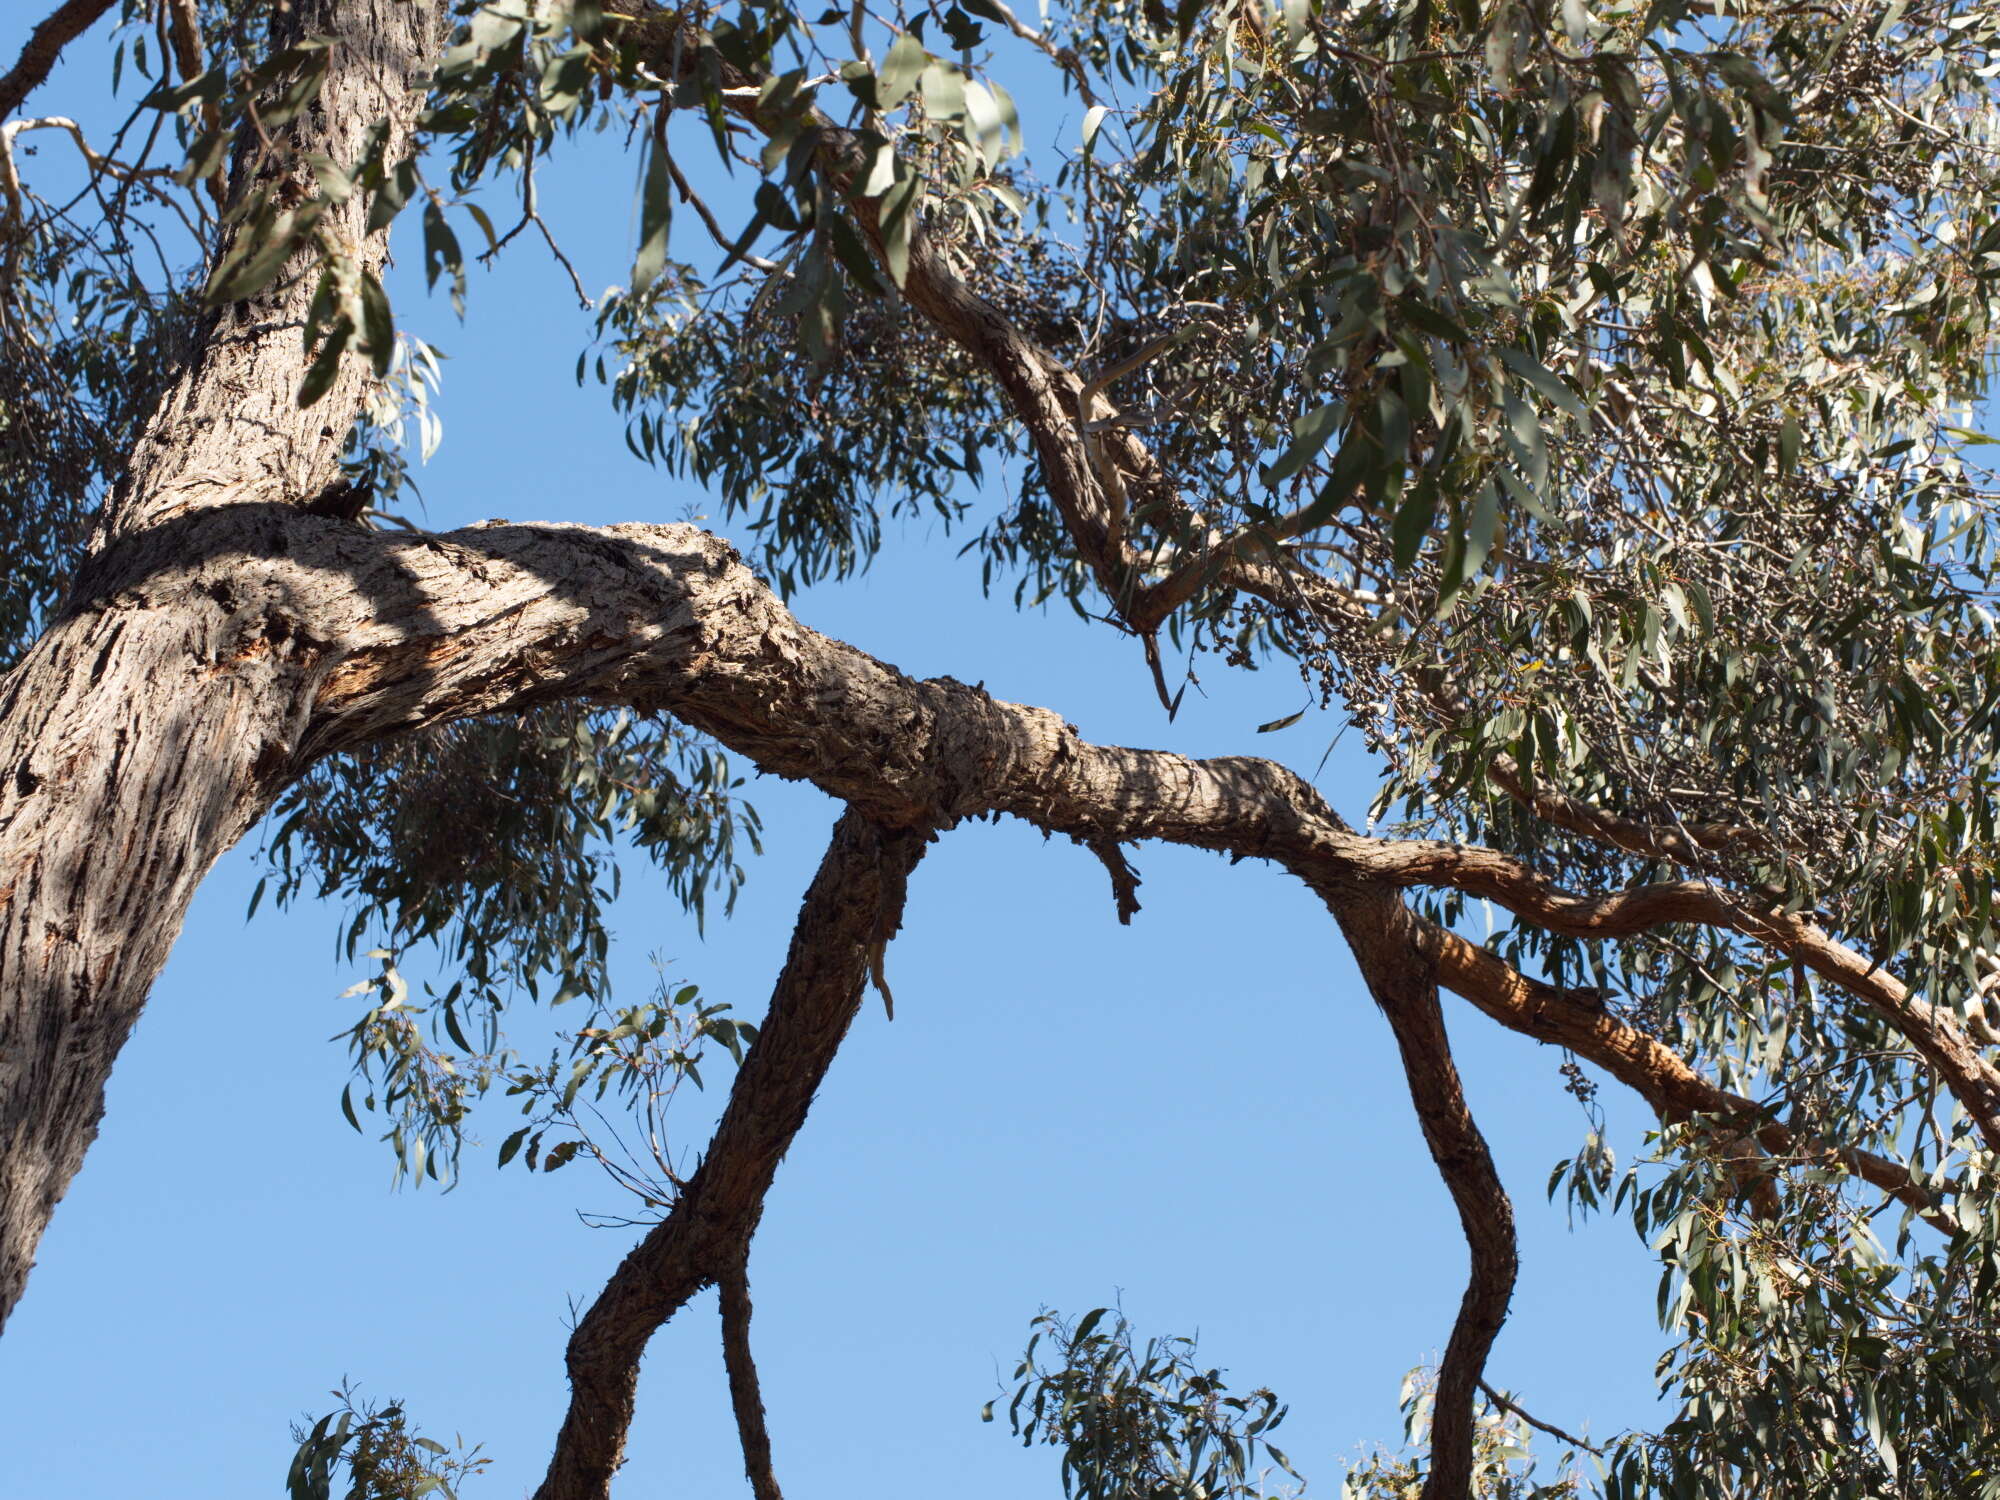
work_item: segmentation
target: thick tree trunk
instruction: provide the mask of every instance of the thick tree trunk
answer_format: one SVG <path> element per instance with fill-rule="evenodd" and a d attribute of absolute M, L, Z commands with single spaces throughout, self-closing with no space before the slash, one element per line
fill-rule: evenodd
<path fill-rule="evenodd" d="M 230 506 L 249 529 L 265 529 L 337 480 L 339 451 L 365 379 L 357 360 L 312 411 L 297 409 L 301 327 L 314 282 L 295 270 L 261 295 L 205 318 L 191 363 L 170 386 L 104 512 L 72 601 L 0 688 L 0 1324 L 20 1298 L 43 1229 L 97 1132 L 107 1077 L 179 928 L 196 885 L 291 776 L 320 645 L 304 625 L 292 578 L 251 553 L 240 561 L 202 514 Z M 391 157 L 405 148 L 439 32 L 435 5 L 387 0 L 304 0 L 281 14 L 276 42 L 321 34 L 336 39 L 320 101 L 279 144 L 287 159 L 241 159 L 243 183 L 291 171 L 305 150 L 351 162 L 370 121 L 389 120 Z M 379 265 L 382 243 L 364 244 L 359 200 L 332 212 L 334 229 Z"/>
<path fill-rule="evenodd" d="M 253 823 L 280 782 L 299 680 L 295 640 L 242 619 L 228 601 L 173 589 L 84 611 L 48 633 L 0 690 L 0 1062 L 0 1318 L 19 1300 L 43 1228 L 97 1132 L 106 1079 L 183 919 L 191 894 L 217 858 Z"/>

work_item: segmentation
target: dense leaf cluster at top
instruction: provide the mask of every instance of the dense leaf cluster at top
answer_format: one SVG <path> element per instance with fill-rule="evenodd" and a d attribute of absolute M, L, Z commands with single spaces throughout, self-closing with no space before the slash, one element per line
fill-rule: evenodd
<path fill-rule="evenodd" d="M 322 198 L 367 194 L 374 223 L 415 217 L 427 273 L 463 299 L 468 245 L 505 248 L 487 201 L 510 184 L 531 224 L 534 173 L 561 170 L 567 133 L 623 124 L 641 164 L 633 285 L 599 309 L 595 363 L 642 456 L 702 482 L 757 531 L 762 568 L 789 588 L 863 567 L 895 515 L 937 515 L 1028 601 L 1060 596 L 1116 627 L 1150 587 L 1187 579 L 1168 632 L 1247 667 L 1283 653 L 1366 735 L 1387 768 L 1378 814 L 1403 828 L 1492 845 L 1586 891 L 1692 877 L 1818 920 L 1991 1043 L 2000 655 L 1994 644 L 1995 478 L 1977 461 L 2000 285 L 2000 12 L 1975 0 L 1702 0 L 1082 1 L 1038 31 L 993 0 L 865 12 L 498 0 L 468 6 L 434 83 L 423 157 L 314 163 Z M 1816 1148 L 1746 1166 L 1741 1137 L 1675 1126 L 1646 1173 L 1620 1172 L 1597 1139 L 1557 1177 L 1580 1207 L 1624 1207 L 1661 1252 L 1672 1422 L 1603 1456 L 1608 1494 L 1962 1495 L 1998 1492 L 1991 1162 L 1884 1021 L 1739 937 L 1694 928 L 1593 943 L 1518 924 L 1490 941 L 1529 969 L 1604 990 L 1617 1012 L 1810 1143 L 1835 1138 L 1908 1165 L 1946 1225 L 1892 1217 Z M 635 832 L 690 901 L 736 877 L 728 770 L 662 729 L 558 716 L 457 730 L 323 770 L 294 793 L 275 843 L 282 882 L 356 901 L 355 941 L 443 938 L 489 1021 L 514 985 L 602 990 L 601 890 L 614 837 Z M 51 198 L 7 202 L 0 475 L 14 517 L 0 648 L 14 651 L 55 599 L 83 515 L 150 394 L 132 354 L 170 348 L 184 281 L 139 267 L 140 188 L 184 217 L 200 292 L 226 301 L 311 247 L 321 279 L 304 401 L 346 357 L 396 371 L 394 316 L 383 289 L 276 187 L 243 195 L 228 239 L 202 196 L 241 123 L 311 107 L 320 52 L 261 56 L 253 6 L 207 4 L 208 71 L 164 81 L 146 118 L 187 153 L 176 198 L 157 176 L 98 177 L 90 226 Z M 1103 459 L 1126 553 L 1093 557 L 991 369 L 916 313 L 904 295 L 918 241 L 993 314 L 1086 385 L 1075 427 L 1090 443 L 1136 442 L 1149 462 Z M 1083 126 L 1053 172 L 1021 151 L 1043 129 L 1004 83 L 1037 68 L 1072 94 Z M 475 849 L 436 824 L 439 788 L 486 797 L 495 837 Z M 400 476 L 385 409 L 356 438 L 356 472 Z M 456 1128 L 418 1093 L 391 1100 L 423 1141 Z"/>

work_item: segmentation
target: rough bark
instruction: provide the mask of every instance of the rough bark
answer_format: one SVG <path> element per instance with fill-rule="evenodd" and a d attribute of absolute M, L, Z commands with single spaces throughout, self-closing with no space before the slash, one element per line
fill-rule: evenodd
<path fill-rule="evenodd" d="M 322 690 L 307 745 L 317 754 L 408 725 L 501 706 L 523 694 L 582 692 L 677 714 L 774 773 L 808 780 L 894 826 L 1002 811 L 1091 843 L 1159 839 L 1279 861 L 1302 876 L 1454 889 L 1485 897 L 1538 927 L 1584 937 L 1617 937 L 1679 922 L 1731 929 L 1789 955 L 1894 1021 L 1995 1144 L 2000 1146 L 2000 1073 L 1959 1024 L 1802 916 L 1758 910 L 1702 881 L 1669 882 L 1587 897 L 1561 888 L 1517 859 L 1479 846 L 1368 837 L 1351 831 L 1306 781 L 1272 762 L 1241 756 L 1206 760 L 1088 743 L 1051 711 L 1002 703 L 948 678 L 922 683 L 798 623 L 723 543 L 690 527 L 492 525 L 414 541 L 355 537 L 340 562 L 367 594 L 398 606 L 340 638 L 343 659 Z"/>
<path fill-rule="evenodd" d="M 1211 760 L 1087 743 L 1054 712 L 1004 703 L 950 678 L 921 682 L 800 624 L 722 541 L 689 526 L 578 527 L 489 524 L 441 535 L 383 536 L 279 504 L 242 504 L 179 515 L 98 559 L 86 575 L 89 602 L 38 648 L 22 671 L 87 694 L 94 626 L 128 652 L 172 629 L 135 671 L 153 674 L 133 714 L 192 714 L 201 694 L 245 691 L 286 711 L 214 722 L 214 762 L 191 756 L 203 785 L 231 788 L 189 871 L 205 867 L 269 791 L 316 758 L 425 724 L 571 696 L 674 713 L 772 773 L 810 780 L 888 828 L 938 827 L 975 814 L 1005 812 L 1094 844 L 1155 838 L 1278 861 L 1316 885 L 1459 885 L 1562 930 L 1593 930 L 1608 908 L 1626 931 L 1653 920 L 1690 920 L 1683 889 L 1583 900 L 1490 851 L 1370 838 L 1348 829 L 1307 783 L 1273 763 L 1235 756 Z M 16 701 L 8 729 L 29 778 L 10 773 L 0 811 L 0 840 L 19 839 L 21 870 L 44 839 L 61 848 L 63 812 L 51 803 L 22 823 L 59 767 L 48 756 L 62 718 L 92 719 L 50 687 Z M 107 785 L 121 733 L 115 724 L 89 732 L 98 760 L 65 756 L 66 787 Z M 106 790 L 98 802 L 64 827 L 121 828 L 126 819 Z M 186 893 L 162 888 L 156 916 L 162 953 Z M 65 1021 L 43 1039 L 43 1080 L 59 1076 Z M 151 966 L 123 983 L 126 1026 Z M 23 1008 L 24 988 L 9 987 L 10 1015 L 70 1015 Z M 116 947 L 128 938 L 110 920 L 97 942 Z M 206 793 L 177 783 L 173 796 L 198 807 Z M 126 871 L 116 893 L 142 899 Z"/>
<path fill-rule="evenodd" d="M 737 1077 L 708 1153 L 665 1219 L 626 1257 L 574 1331 L 566 1355 L 573 1396 L 537 1500 L 603 1500 L 621 1462 L 633 1410 L 640 1358 L 653 1333 L 704 1287 L 742 1274 L 743 1260 L 774 1177 L 860 1005 L 870 969 L 901 921 L 907 879 L 929 840 L 924 830 L 888 830 L 852 810 L 843 816 L 805 900 L 768 1015 Z M 758 1494 L 777 1495 L 767 1445 L 745 1438 L 746 1467 L 763 1472 Z M 762 1433 L 761 1402 L 732 1355 L 730 1375 L 740 1421 L 746 1400 L 757 1408 L 753 1432 Z M 747 1286 L 738 1286 L 742 1305 L 728 1309 L 740 1333 L 748 1324 Z"/>
<path fill-rule="evenodd" d="M 1330 904 L 1374 998 L 1390 1023 L 1423 1136 L 1456 1207 L 1470 1252 L 1469 1280 L 1439 1369 L 1432 1407 L 1430 1464 L 1420 1500 L 1467 1500 L 1471 1493 L 1476 1407 L 1488 1354 L 1504 1322 L 1519 1268 L 1513 1214 L 1484 1139 L 1471 1114 L 1451 1054 L 1439 1001 L 1434 945 L 1425 930 L 1392 891 L 1377 889 L 1357 893 L 1329 892 Z"/>
<path fill-rule="evenodd" d="M 220 506 L 288 514 L 337 478 L 339 445 L 361 389 L 358 361 L 320 407 L 301 413 L 291 398 L 302 372 L 299 328 L 312 285 L 296 273 L 253 300 L 209 317 L 194 356 L 155 414 L 100 525 L 74 599 L 0 686 L 0 1324 L 20 1297 L 44 1226 L 98 1130 L 105 1083 L 203 875 L 264 810 L 292 773 L 318 651 L 293 581 L 175 519 Z M 287 11 L 280 34 L 337 36 L 321 103 L 283 142 L 287 150 L 352 155 L 358 132 L 376 118 L 392 122 L 392 150 L 407 139 L 436 35 L 436 8 L 387 0 L 311 0 Z"/>
<path fill-rule="evenodd" d="M 1226 535 L 1206 526 L 1135 431 L 1118 425 L 1087 383 L 1029 338 L 957 276 L 920 228 L 912 235 L 904 290 L 910 305 L 976 361 L 1000 388 L 1038 453 L 1045 481 L 1077 553 L 1092 570 L 1117 620 L 1147 639 L 1202 586 L 1233 588 L 1289 607 L 1307 591 L 1318 605 L 1367 625 L 1326 581 L 1256 560 L 1269 552 L 1256 531 Z M 1732 892 L 1708 879 L 1667 882 L 1592 897 L 1561 890 L 1522 863 L 1494 851 L 1426 841 L 1409 841 L 1379 849 L 1378 869 L 1403 884 L 1448 886 L 1487 897 L 1535 925 L 1576 936 L 1618 937 L 1679 921 L 1725 928 L 1783 952 L 1875 1010 L 1905 1037 L 1977 1123 L 1988 1147 L 2000 1151 L 2000 1066 L 1984 1054 L 1958 1017 L 1915 996 L 1878 963 L 1838 942 L 1811 919 Z M 1124 532 L 1118 496 L 1130 483 L 1204 539 L 1186 563 L 1149 582 Z M 687 65 L 683 16 L 650 0 L 615 0 L 635 38 L 664 70 Z M 1629 851 L 1648 831 L 1561 799 L 1532 809 L 1563 828 Z M 820 149 L 833 179 L 857 184 L 869 155 L 849 132 L 816 115 Z M 729 110 L 758 129 L 777 123 L 762 112 L 758 78 L 725 66 Z M 876 217 L 879 207 L 854 191 L 848 205 L 881 256 Z M 1740 831 L 1707 829 L 1701 835 L 1711 845 L 1740 841 Z M 1103 838 L 1173 835 L 1098 830 Z"/>
<path fill-rule="evenodd" d="M 1586 1058 L 1635 1091 L 1667 1122 L 1678 1123 L 1705 1116 L 1747 1131 L 1774 1157 L 1814 1161 L 1830 1160 L 1921 1214 L 1942 1234 L 1956 1233 L 1956 1224 L 1940 1213 L 1938 1199 L 1898 1164 L 1872 1152 L 1839 1143 L 1801 1137 L 1781 1123 L 1765 1119 L 1766 1111 L 1753 1100 L 1712 1084 L 1667 1046 L 1609 1014 L 1600 1001 L 1524 976 L 1499 957 L 1452 933 L 1433 928 L 1424 941 L 1436 954 L 1440 981 L 1503 1025 Z"/>
<path fill-rule="evenodd" d="M 12 114 L 32 91 L 43 82 L 59 60 L 62 50 L 112 8 L 116 0 L 66 0 L 34 28 L 14 66 L 0 80 L 0 121 Z"/>
<path fill-rule="evenodd" d="M 727 1268 L 719 1277 L 719 1297 L 724 1361 L 746 1474 L 755 1500 L 783 1500 L 781 1488 L 776 1478 L 761 1389 L 749 1339 L 752 1310 L 746 1263 Z"/>
<path fill-rule="evenodd" d="M 764 1033 L 743 1068 L 709 1157 L 671 1214 L 630 1255 L 571 1340 L 572 1397 L 541 1500 L 604 1496 L 622 1456 L 641 1354 L 653 1331 L 703 1285 L 724 1282 L 729 1373 L 757 1492 L 777 1495 L 749 1353 L 743 1257 L 780 1158 L 798 1129 L 901 907 L 903 881 L 931 830 L 972 815 L 1003 811 L 1075 837 L 1107 860 L 1124 917 L 1137 905 L 1118 844 L 1152 837 L 1281 862 L 1328 897 L 1397 1036 L 1422 1129 L 1456 1202 L 1472 1253 L 1472 1274 L 1440 1375 L 1429 1500 L 1466 1493 L 1473 1401 L 1515 1274 L 1511 1212 L 1453 1070 L 1436 997 L 1440 979 L 1506 1024 L 1600 1060 L 1673 1119 L 1706 1112 L 1741 1121 L 1750 1104 L 1701 1080 L 1679 1057 L 1409 914 L 1395 890 L 1438 885 L 1481 895 L 1552 931 L 1607 938 L 1681 921 L 1721 926 L 1786 953 L 1894 1021 L 2000 1148 L 2000 1073 L 1957 1024 L 1811 922 L 1696 881 L 1580 896 L 1493 850 L 1358 836 L 1299 777 L 1259 759 L 1208 760 L 1088 744 L 1054 713 L 996 701 L 948 678 L 924 683 L 798 624 L 723 543 L 690 527 L 483 526 L 444 536 L 381 537 L 305 510 L 336 479 L 338 452 L 366 374 L 354 360 L 311 411 L 294 404 L 312 277 L 297 268 L 254 299 L 207 316 L 101 518 L 73 600 L 0 689 L 0 1321 L 19 1297 L 43 1227 L 96 1132 L 107 1077 L 203 874 L 313 760 L 421 725 L 569 697 L 674 713 L 776 774 L 809 779 L 850 805 L 807 903 Z M 908 301 L 991 372 L 1026 425 L 1079 551 L 1135 632 L 1148 634 L 1218 566 L 1232 585 L 1275 597 L 1299 585 L 1218 537 L 1200 560 L 1148 583 L 1124 534 L 1124 484 L 1171 503 L 1172 489 L 1141 441 L 1103 419 L 1089 388 L 970 293 L 920 236 L 911 253 Z M 388 121 L 390 158 L 402 154 L 438 32 L 438 5 L 397 0 L 294 0 L 283 27 L 337 39 L 319 104 L 276 143 L 238 157 L 236 192 L 277 182 L 305 194 L 304 151 L 351 163 L 371 122 Z M 107 6 L 72 0 L 46 22 L 0 90 L 0 115 L 45 75 L 62 43 Z M 1753 1126 L 1764 1150 L 1824 1153 L 1926 1213 L 1935 1203 L 1892 1162 Z M 359 198 L 328 213 L 328 230 L 372 270 L 385 247 L 364 235 Z M 1555 823 L 1626 848 L 1642 834 L 1570 805 L 1536 808 Z"/>
<path fill-rule="evenodd" d="M 308 409 L 294 399 L 304 370 L 300 337 L 319 281 L 311 257 L 302 254 L 263 292 L 205 315 L 193 341 L 193 354 L 147 425 L 99 520 L 92 550 L 101 551 L 126 536 L 190 510 L 248 502 L 303 503 L 338 479 L 338 459 L 369 374 L 364 360 L 348 358 L 325 396 Z M 385 159 L 405 156 L 443 27 L 440 0 L 295 0 L 274 23 L 274 44 L 318 36 L 334 38 L 318 102 L 266 147 L 253 131 L 237 154 L 232 199 L 267 186 L 284 202 L 300 203 L 318 192 L 306 155 L 318 152 L 343 165 L 359 162 L 368 128 L 386 122 Z M 378 272 L 387 252 L 386 234 L 367 235 L 365 194 L 327 208 L 319 224 L 333 241 L 349 249 L 361 269 Z"/>

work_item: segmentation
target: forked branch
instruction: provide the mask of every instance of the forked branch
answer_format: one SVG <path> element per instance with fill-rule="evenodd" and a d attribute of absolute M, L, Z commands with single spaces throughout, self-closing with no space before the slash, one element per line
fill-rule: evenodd
<path fill-rule="evenodd" d="M 1939 1201 L 1899 1164 L 1860 1147 L 1801 1138 L 1746 1097 L 1719 1087 L 1699 1075 L 1679 1054 L 1576 993 L 1524 976 L 1504 959 L 1434 925 L 1425 940 L 1435 954 L 1440 982 L 1510 1029 L 1566 1049 L 1596 1064 L 1641 1095 L 1663 1120 L 1672 1123 L 1705 1116 L 1746 1131 L 1773 1157 L 1806 1160 L 1833 1159 L 1850 1173 L 1911 1208 L 1942 1234 L 1957 1233 L 1957 1225 L 1943 1214 Z"/>
<path fill-rule="evenodd" d="M 669 1213 L 622 1262 L 574 1331 L 566 1355 L 572 1398 L 537 1500 L 604 1500 L 623 1455 L 634 1407 L 640 1358 L 652 1335 L 695 1294 L 712 1283 L 721 1286 L 724 1350 L 746 1463 L 758 1500 L 779 1500 L 747 1336 L 749 1303 L 744 1260 L 779 1163 L 805 1121 L 810 1104 L 860 1004 L 870 956 L 900 925 L 908 876 L 929 839 L 921 830 L 886 830 L 851 810 L 841 819 L 806 897 L 765 1023 L 739 1071 L 706 1157 Z"/>
<path fill-rule="evenodd" d="M 1702 922 L 1739 932 L 1789 954 L 1895 1020 L 1992 1142 L 2000 1141 L 2000 1075 L 1955 1021 L 1798 915 L 1752 912 L 1702 882 L 1680 882 L 1591 897 L 1564 891 L 1518 861 L 1490 849 L 1365 837 L 1348 828 L 1306 781 L 1272 762 L 1234 756 L 1209 760 L 1089 743 L 1053 712 L 1004 702 L 953 680 L 915 681 L 860 651 L 803 627 L 724 544 L 691 527 L 489 526 L 420 539 L 379 537 L 287 514 L 286 532 L 320 525 L 323 537 L 286 536 L 283 568 L 354 579 L 352 617 L 316 627 L 329 646 L 315 707 L 295 752 L 305 760 L 419 724 L 573 695 L 674 713 L 772 773 L 809 780 L 886 826 L 931 828 L 998 811 L 1095 846 L 1154 839 L 1278 861 L 1320 891 L 1376 885 L 1445 887 L 1490 897 L 1534 924 L 1586 937 L 1636 932 L 1665 923 Z M 1543 1036 L 1556 1008 L 1491 954 L 1448 942 L 1439 952 L 1443 980 L 1516 1029 Z M 1736 1101 L 1680 1098 L 1699 1081 L 1664 1048 L 1594 1035 L 1564 1042 L 1588 1057 L 1600 1046 L 1613 1073 L 1672 1108 L 1740 1110 Z M 1910 1201 L 1894 1174 L 1870 1167 L 1863 1175 Z"/>

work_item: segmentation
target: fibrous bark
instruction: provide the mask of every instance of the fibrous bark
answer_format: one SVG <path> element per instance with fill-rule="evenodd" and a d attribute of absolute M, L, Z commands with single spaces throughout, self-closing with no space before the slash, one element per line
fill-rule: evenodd
<path fill-rule="evenodd" d="M 1475 1415 L 1486 1360 L 1504 1322 L 1519 1268 L 1512 1209 L 1485 1141 L 1472 1116 L 1449 1047 L 1440 1006 L 1433 937 L 1392 892 L 1378 888 L 1359 895 L 1335 892 L 1328 899 L 1371 992 L 1388 1019 L 1426 1144 L 1457 1209 L 1472 1259 L 1467 1287 L 1438 1371 L 1431 1418 L 1431 1454 L 1421 1500 L 1462 1500 L 1471 1493 Z"/>
<path fill-rule="evenodd" d="M 44 81 L 60 57 L 62 50 L 112 8 L 116 0 L 66 0 L 35 27 L 13 67 L 0 80 L 0 120 L 13 113 L 30 93 Z"/>
<path fill-rule="evenodd" d="M 210 534 L 187 522 L 202 511 L 291 513 L 337 477 L 339 450 L 365 375 L 353 361 L 323 406 L 302 412 L 292 398 L 302 371 L 299 334 L 314 283 L 295 273 L 253 299 L 209 316 L 189 365 L 171 385 L 106 509 L 73 599 L 0 686 L 0 1324 L 20 1298 L 42 1229 L 96 1134 L 107 1076 L 179 929 L 196 885 L 293 776 L 319 650 L 296 581 L 227 551 L 229 524 Z M 439 33 L 436 7 L 385 0 L 304 0 L 274 22 L 277 37 L 337 36 L 321 101 L 287 136 L 287 147 L 351 159 L 369 122 L 388 121 L 393 151 L 406 145 Z M 362 243 L 359 201 L 337 211 L 354 243 Z M 379 264 L 380 237 L 361 252 Z"/>
<path fill-rule="evenodd" d="M 749 1471 L 760 1500 L 775 1500 L 777 1488 L 747 1347 L 748 1295 L 743 1263 L 771 1184 L 860 1005 L 871 969 L 901 921 L 907 880 L 930 837 L 925 829 L 886 829 L 851 810 L 841 820 L 808 893 L 766 1018 L 736 1080 L 707 1154 L 668 1214 L 626 1257 L 578 1325 L 565 1356 L 573 1392 L 549 1467 L 535 1500 L 602 1500 L 621 1462 L 633 1410 L 640 1358 L 653 1333 L 701 1289 L 722 1282 L 729 1371 Z"/>
<path fill-rule="evenodd" d="M 776 774 L 810 780 L 850 807 L 813 888 L 763 1035 L 747 1060 L 708 1158 L 670 1214 L 621 1267 L 570 1343 L 572 1398 L 541 1500 L 603 1496 L 622 1457 L 640 1355 L 654 1330 L 701 1287 L 722 1280 L 731 1294 L 731 1371 L 752 1479 L 777 1493 L 747 1354 L 743 1256 L 769 1186 L 901 910 L 902 882 L 933 830 L 999 811 L 1075 837 L 1107 860 L 1123 917 L 1137 906 L 1119 844 L 1153 837 L 1280 863 L 1323 895 L 1347 933 L 1402 1048 L 1420 1123 L 1461 1213 L 1474 1268 L 1440 1378 L 1431 1495 L 1463 1493 L 1479 1370 L 1504 1313 L 1514 1272 L 1511 1212 L 1452 1070 L 1436 996 L 1441 982 L 1507 1025 L 1599 1061 L 1671 1119 L 1717 1114 L 1769 1152 L 1824 1155 L 1927 1214 L 1936 1203 L 1894 1163 L 1833 1144 L 1796 1140 L 1654 1041 L 1406 911 L 1402 887 L 1448 887 L 1486 897 L 1548 931 L 1603 938 L 1689 921 L 1726 929 L 1787 954 L 1890 1019 L 2000 1148 L 2000 1071 L 1945 1014 L 1813 923 L 1696 880 L 1583 896 L 1492 850 L 1358 835 L 1297 775 L 1252 757 L 1205 760 L 1087 743 L 1054 712 L 1005 703 L 948 678 L 921 682 L 798 623 L 723 541 L 689 526 L 483 525 L 444 535 L 378 535 L 307 508 L 329 485 L 366 374 L 352 360 L 317 407 L 295 405 L 310 278 L 293 273 L 253 299 L 208 315 L 105 510 L 72 599 L 0 690 L 0 1320 L 19 1297 L 42 1229 L 96 1131 L 106 1078 L 202 876 L 287 784 L 321 758 L 426 725 L 568 698 L 676 715 Z M 1300 586 L 1219 538 L 1199 564 L 1148 580 L 1125 540 L 1119 495 L 1130 480 L 1171 501 L 1171 484 L 1129 429 L 1094 427 L 1086 386 L 972 296 L 918 235 L 909 260 L 908 303 L 981 362 L 1026 425 L 1073 541 L 1131 630 L 1147 635 L 1203 581 L 1271 594 Z M 300 152 L 352 161 L 371 122 L 387 121 L 389 159 L 402 155 L 438 34 L 440 6 L 403 0 L 302 0 L 279 29 L 337 39 L 319 104 L 286 132 L 279 155 L 240 158 L 236 188 L 290 174 L 306 191 Z M 384 246 L 364 233 L 358 195 L 325 221 L 370 270 Z M 1588 809 L 1536 806 L 1550 821 L 1625 848 L 1648 831 L 1600 826 Z M 48 68 L 28 57 L 0 86 L 30 88 Z"/>

